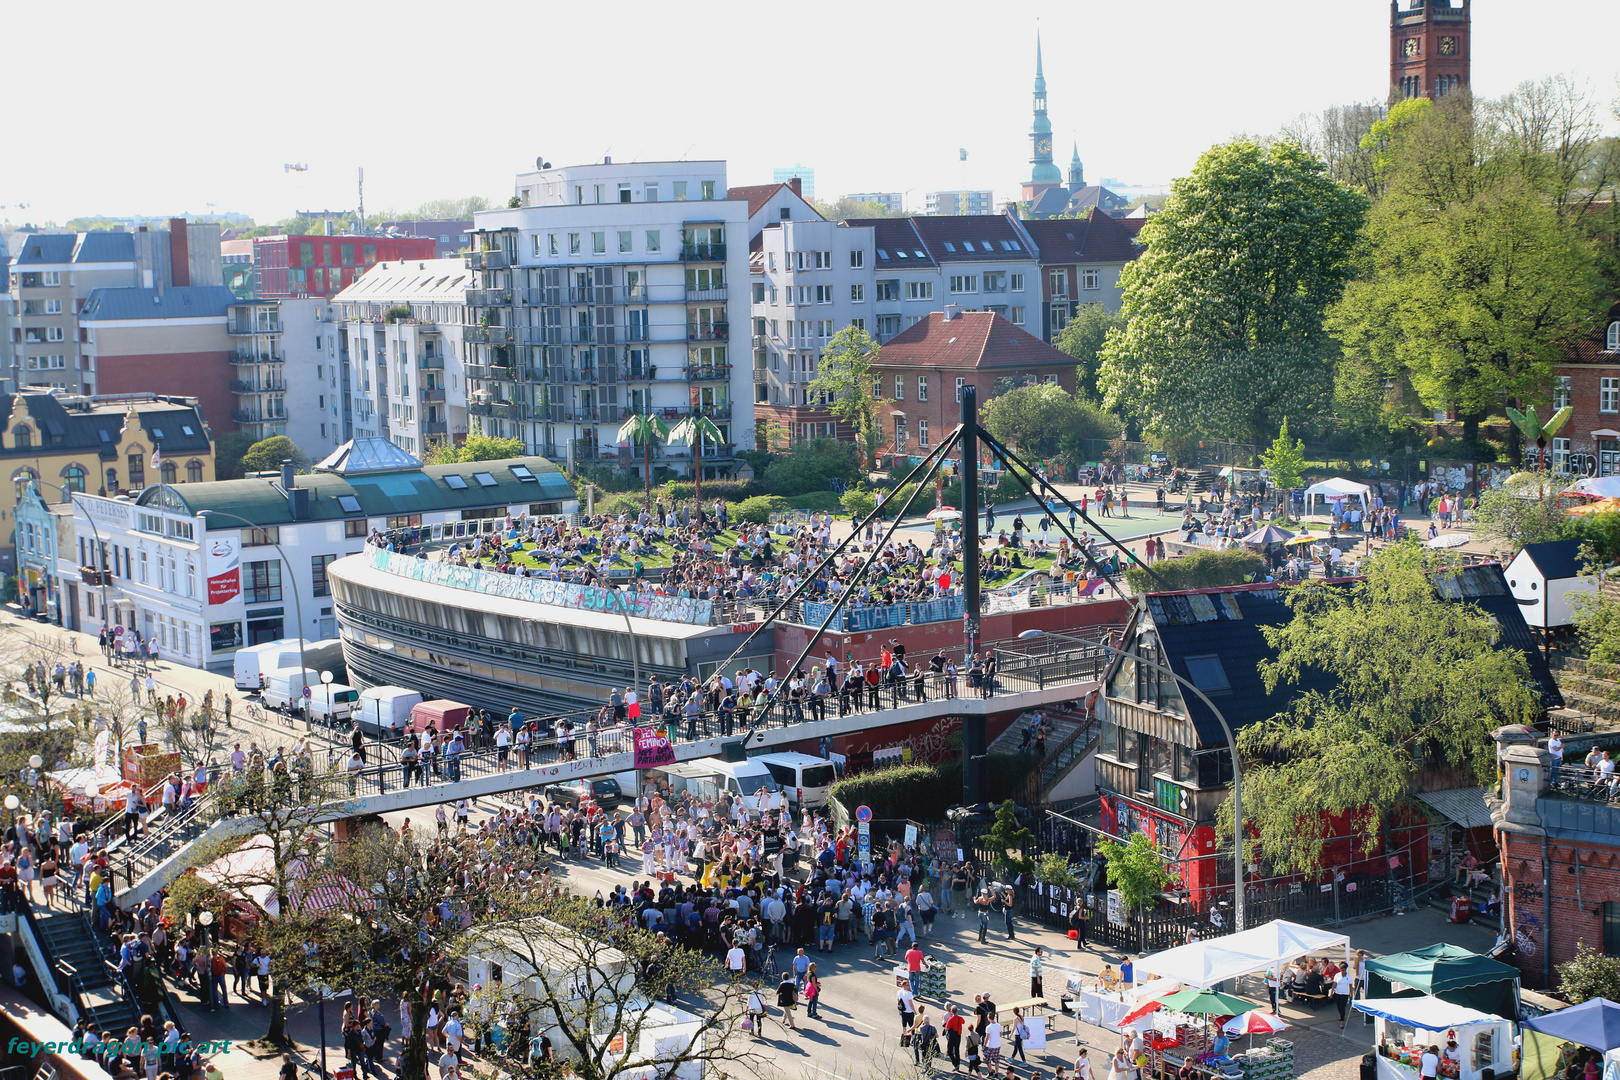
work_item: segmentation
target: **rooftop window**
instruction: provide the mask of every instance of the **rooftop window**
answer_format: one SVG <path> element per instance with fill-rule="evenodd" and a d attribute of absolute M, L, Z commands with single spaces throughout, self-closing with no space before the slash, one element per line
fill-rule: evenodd
<path fill-rule="evenodd" d="M 473 479 L 477 481 L 481 487 L 489 488 L 498 486 L 498 483 L 490 472 L 478 472 L 473 474 Z"/>
<path fill-rule="evenodd" d="M 465 479 L 459 475 L 449 474 L 444 477 L 444 481 L 449 488 L 453 490 L 466 490 L 468 485 Z"/>
<path fill-rule="evenodd" d="M 341 509 L 346 513 L 360 513 L 362 509 L 357 497 L 350 495 L 339 495 L 337 500 Z"/>

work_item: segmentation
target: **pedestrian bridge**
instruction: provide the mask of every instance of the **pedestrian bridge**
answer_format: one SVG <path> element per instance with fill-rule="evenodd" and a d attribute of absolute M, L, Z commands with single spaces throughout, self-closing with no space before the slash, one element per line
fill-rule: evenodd
<path fill-rule="evenodd" d="M 161 817 L 146 838 L 114 855 L 117 900 L 124 907 L 141 901 L 191 867 L 209 861 L 230 842 L 280 822 L 286 827 L 299 827 L 353 817 L 410 810 L 466 798 L 470 800 L 634 770 L 633 733 L 620 726 L 589 737 L 576 731 L 571 752 L 554 739 L 531 745 L 528 767 L 522 767 L 514 747 L 504 770 L 493 746 L 467 752 L 458 759 L 459 780 L 449 780 L 449 763 L 440 758 L 443 777 L 407 786 L 391 747 L 382 751 L 390 760 L 371 765 L 350 777 L 334 756 L 324 773 L 294 782 L 296 809 L 254 812 L 255 799 L 274 794 L 268 786 L 224 792 L 232 784 L 216 784 L 199 799 L 190 815 L 173 820 Z M 748 750 L 754 751 L 949 717 L 1000 717 L 1082 698 L 1097 686 L 1107 662 L 1107 646 L 1090 641 L 1009 657 L 998 673 L 993 697 L 933 698 L 923 703 L 893 698 L 888 687 L 882 691 L 885 707 L 839 716 L 830 708 L 825 719 L 797 722 L 774 711 L 746 733 Z M 738 742 L 745 733 L 676 740 L 675 755 L 677 762 L 724 755 L 725 744 Z M 319 784 L 318 791 L 305 793 L 299 785 Z M 226 813 L 228 799 L 236 803 L 238 813 Z"/>

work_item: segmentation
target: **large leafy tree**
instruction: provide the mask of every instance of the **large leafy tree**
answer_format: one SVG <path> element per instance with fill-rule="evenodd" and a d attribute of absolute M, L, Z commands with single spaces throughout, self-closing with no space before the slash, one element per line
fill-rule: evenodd
<path fill-rule="evenodd" d="M 1103 344 L 1110 332 L 1123 332 L 1126 325 L 1124 318 L 1099 303 L 1080 304 L 1073 316 L 1053 340 L 1054 346 L 1075 358 L 1078 363 L 1078 396 L 1095 399 L 1098 395 L 1098 375 Z"/>
<path fill-rule="evenodd" d="M 1521 398 L 1545 398 L 1554 366 L 1570 340 L 1596 317 L 1602 285 L 1593 248 L 1574 216 L 1563 207 L 1568 173 L 1554 144 L 1541 151 L 1531 148 L 1535 137 L 1484 117 L 1466 94 L 1430 102 L 1402 103 L 1368 137 L 1379 144 L 1379 168 L 1386 190 L 1369 217 L 1359 255 L 1363 273 L 1329 315 L 1329 328 L 1343 344 L 1348 358 L 1409 382 L 1425 408 L 1457 411 L 1464 421 L 1464 438 L 1475 439 L 1481 418 Z"/>
<path fill-rule="evenodd" d="M 1116 419 L 1079 400 L 1056 384 L 1036 384 L 1013 389 L 995 397 L 982 406 L 982 423 L 988 432 L 1020 454 L 1048 457 L 1058 452 L 1067 439 L 1074 438 L 1116 438 L 1121 428 Z"/>
<path fill-rule="evenodd" d="M 311 462 L 310 456 L 288 437 L 284 435 L 277 435 L 253 443 L 242 456 L 240 465 L 243 470 L 269 472 L 278 470 L 284 460 L 291 460 L 297 470 L 307 469 Z"/>
<path fill-rule="evenodd" d="M 1289 491 L 1302 485 L 1305 461 L 1303 440 L 1290 441 L 1287 418 L 1284 417 L 1278 434 L 1269 449 L 1261 453 L 1262 464 L 1269 472 L 1273 482 L 1279 490 Z"/>
<path fill-rule="evenodd" d="M 1190 176 L 1177 181 L 1164 211 L 1148 220 L 1140 235 L 1148 250 L 1122 272 L 1125 331 L 1107 337 L 1099 381 L 1108 405 L 1142 416 L 1151 430 L 1187 430 L 1256 442 L 1269 441 L 1283 415 L 1311 415 L 1329 398 L 1333 346 L 1322 325 L 1326 309 L 1339 298 L 1352 271 L 1351 255 L 1366 212 L 1365 198 L 1329 177 L 1322 162 L 1289 142 L 1264 146 L 1241 140 L 1212 148 L 1202 156 Z"/>
<path fill-rule="evenodd" d="M 1416 545 L 1397 545 L 1374 554 L 1363 580 L 1351 585 L 1306 585 L 1288 591 L 1292 620 L 1263 632 L 1276 657 L 1259 665 L 1268 692 L 1299 683 L 1315 671 L 1329 675 L 1328 688 L 1300 690 L 1283 714 L 1239 730 L 1244 810 L 1261 854 L 1280 873 L 1320 870 L 1325 843 L 1339 816 L 1348 814 L 1354 833 L 1377 838 L 1416 774 L 1434 766 L 1449 766 L 1487 781 L 1495 768 L 1491 732 L 1500 725 L 1531 722 L 1540 708 L 1524 653 L 1500 646 L 1496 621 L 1470 603 L 1442 598 L 1445 572 L 1426 566 L 1427 551 Z M 1230 802 L 1220 812 L 1230 828 Z"/>
<path fill-rule="evenodd" d="M 883 441 L 883 434 L 878 422 L 878 398 L 872 391 L 871 369 L 878 360 L 880 348 L 864 329 L 851 325 L 835 333 L 823 352 L 816 378 L 808 385 L 807 394 L 813 399 L 819 396 L 837 419 L 855 429 L 863 464 L 870 467 L 873 457 Z"/>

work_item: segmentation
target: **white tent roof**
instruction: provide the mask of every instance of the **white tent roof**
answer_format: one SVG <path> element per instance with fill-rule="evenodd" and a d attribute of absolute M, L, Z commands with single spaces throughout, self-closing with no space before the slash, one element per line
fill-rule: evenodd
<path fill-rule="evenodd" d="M 1348 937 L 1281 920 L 1275 920 L 1262 926 L 1209 941 L 1200 941 L 1139 958 L 1134 965 L 1136 970 L 1180 981 L 1190 986 L 1208 988 L 1223 981 L 1281 966 L 1294 959 L 1318 950 L 1342 945 L 1348 954 Z"/>
<path fill-rule="evenodd" d="M 1363 1012 L 1427 1031 L 1443 1031 L 1453 1027 L 1486 1022 L 1505 1022 L 1503 1018 L 1442 1000 L 1432 996 L 1402 998 L 1368 999 L 1352 1002 L 1353 1006 Z"/>
<path fill-rule="evenodd" d="M 1372 491 L 1368 485 L 1341 478 L 1334 477 L 1312 485 L 1306 490 L 1305 495 L 1333 495 L 1348 496 L 1352 495 L 1367 496 Z"/>
<path fill-rule="evenodd" d="M 1620 476 L 1589 477 L 1577 480 L 1567 491 L 1598 497 L 1620 497 Z"/>

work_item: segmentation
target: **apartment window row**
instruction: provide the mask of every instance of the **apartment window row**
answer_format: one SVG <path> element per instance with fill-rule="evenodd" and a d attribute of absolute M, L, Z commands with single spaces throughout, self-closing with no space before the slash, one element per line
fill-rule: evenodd
<path fill-rule="evenodd" d="M 560 257 L 564 252 L 571 256 L 585 254 L 585 244 L 589 243 L 590 255 L 608 254 L 610 242 L 618 254 L 635 254 L 635 230 L 595 230 L 590 232 L 532 234 L 532 251 L 534 257 Z M 662 230 L 650 229 L 642 232 L 642 253 L 657 254 L 662 252 Z"/>

